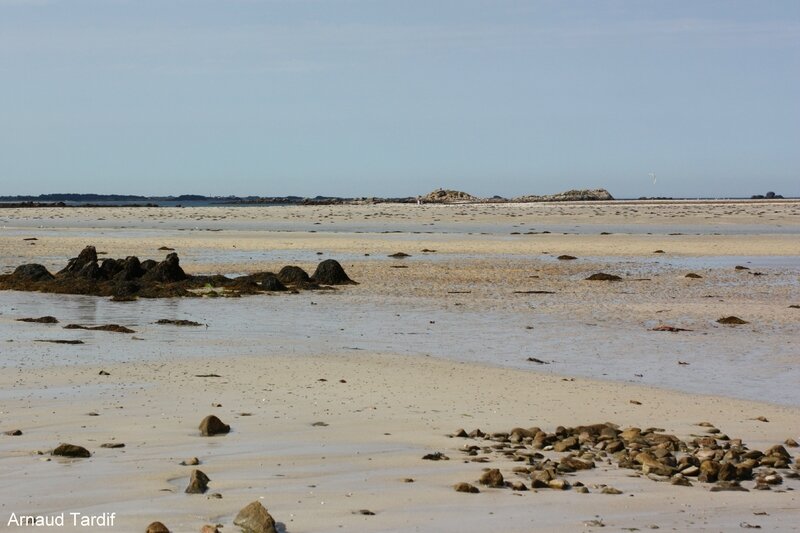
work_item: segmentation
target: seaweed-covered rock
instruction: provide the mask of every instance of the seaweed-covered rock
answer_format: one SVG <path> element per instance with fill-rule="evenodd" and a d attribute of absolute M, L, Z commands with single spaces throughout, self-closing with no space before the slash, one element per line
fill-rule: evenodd
<path fill-rule="evenodd" d="M 336 290 L 329 285 L 353 283 L 336 260 L 323 261 L 315 273 L 318 279 L 311 278 L 302 268 L 295 266 L 284 267 L 277 275 L 270 272 L 264 272 L 231 278 L 221 275 L 189 275 L 181 268 L 179 257 L 171 252 L 161 263 L 150 260 L 140 261 L 135 255 L 120 259 L 107 258 L 98 264 L 96 252 L 92 246 L 87 246 L 77 257 L 70 259 L 68 265 L 56 275 L 51 274 L 44 266 L 37 264 L 20 265 L 12 274 L 0 274 L 0 290 L 40 291 L 48 293 L 111 296 L 114 301 L 127 301 L 142 298 L 199 297 L 206 295 L 237 296 L 262 293 L 269 291 L 286 291 L 289 284 L 292 290 Z"/>
<path fill-rule="evenodd" d="M 18 266 L 14 271 L 12 275 L 15 279 L 23 282 L 27 281 L 32 282 L 50 280 L 54 277 L 42 264 L 26 264 Z"/>
<path fill-rule="evenodd" d="M 306 271 L 304 271 L 301 267 L 289 265 L 282 268 L 277 275 L 278 279 L 285 284 L 294 284 L 298 283 L 309 282 L 310 278 Z"/>
<path fill-rule="evenodd" d="M 333 259 L 328 259 L 319 263 L 311 279 L 317 283 L 329 285 L 350 284 L 356 283 L 348 277 L 340 263 Z"/>
<path fill-rule="evenodd" d="M 271 272 L 261 272 L 250 275 L 249 277 L 260 284 L 262 290 L 269 291 L 286 291 L 287 287 L 281 282 L 277 275 Z"/>
<path fill-rule="evenodd" d="M 139 278 L 146 272 L 137 256 L 130 256 L 119 262 L 121 268 L 115 278 L 127 281 Z"/>
<path fill-rule="evenodd" d="M 90 245 L 85 247 L 79 254 L 77 257 L 70 259 L 66 267 L 56 274 L 60 276 L 67 275 L 76 275 L 89 264 L 97 264 L 97 255 L 95 247 Z"/>
<path fill-rule="evenodd" d="M 586 278 L 586 280 L 597 281 L 620 281 L 623 279 L 619 276 L 601 272 L 599 273 L 593 274 Z"/>
<path fill-rule="evenodd" d="M 184 280 L 188 277 L 180 266 L 178 255 L 173 252 L 168 254 L 165 260 L 158 263 L 151 269 L 148 270 L 143 277 L 149 280 L 165 283 L 176 282 Z"/>
<path fill-rule="evenodd" d="M 114 277 L 118 272 L 122 270 L 122 265 L 120 261 L 112 258 L 108 258 L 103 260 L 100 264 L 100 270 L 102 273 L 104 278 L 109 279 Z"/>

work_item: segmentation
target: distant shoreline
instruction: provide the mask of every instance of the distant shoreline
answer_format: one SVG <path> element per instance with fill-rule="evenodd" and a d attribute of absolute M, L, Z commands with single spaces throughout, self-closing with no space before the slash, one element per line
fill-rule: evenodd
<path fill-rule="evenodd" d="M 294 206 L 404 204 L 445 205 L 498 204 L 549 203 L 577 202 L 598 204 L 619 203 L 633 204 L 638 203 L 728 203 L 732 202 L 765 203 L 795 202 L 800 201 L 800 197 L 760 198 L 728 197 L 697 197 L 691 198 L 669 197 L 652 197 L 574 200 L 550 199 L 543 198 L 535 200 L 495 198 L 479 198 L 455 201 L 428 201 L 416 197 L 386 198 L 369 197 L 355 198 L 318 196 L 313 198 L 292 196 L 284 197 L 208 197 L 204 196 L 160 197 L 87 194 L 47 194 L 36 196 L 0 196 L 0 208 L 106 208 L 110 207 L 139 208 L 168 207 Z"/>

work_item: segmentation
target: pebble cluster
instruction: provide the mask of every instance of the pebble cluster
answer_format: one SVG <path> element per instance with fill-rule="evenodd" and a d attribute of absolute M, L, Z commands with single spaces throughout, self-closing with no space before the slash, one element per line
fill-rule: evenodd
<path fill-rule="evenodd" d="M 488 463 L 499 456 L 521 464 L 512 470 L 516 480 L 508 482 L 498 468 L 485 469 L 478 483 L 489 488 L 510 488 L 514 490 L 543 489 L 567 490 L 574 487 L 579 492 L 590 492 L 580 481 L 571 482 L 566 478 L 580 471 L 594 469 L 598 463 L 613 464 L 620 468 L 634 470 L 640 475 L 653 480 L 681 486 L 693 486 L 693 481 L 711 485 L 710 491 L 749 491 L 741 482 L 749 482 L 752 489 L 768 490 L 783 483 L 784 478 L 800 479 L 800 456 L 793 459 L 787 448 L 797 448 L 797 442 L 791 439 L 762 451 L 748 448 L 740 439 L 732 439 L 708 422 L 700 422 L 704 435 L 695 435 L 683 440 L 658 428 L 631 427 L 623 430 L 614 423 L 603 423 L 569 428 L 560 426 L 551 434 L 539 428 L 514 428 L 509 431 L 486 434 L 478 428 L 470 432 L 460 429 L 450 436 L 472 440 L 458 449 L 473 462 Z M 479 489 L 470 483 L 462 482 L 453 486 L 457 492 L 478 493 Z M 618 489 L 603 485 L 596 485 L 601 492 L 607 494 L 622 494 Z"/>

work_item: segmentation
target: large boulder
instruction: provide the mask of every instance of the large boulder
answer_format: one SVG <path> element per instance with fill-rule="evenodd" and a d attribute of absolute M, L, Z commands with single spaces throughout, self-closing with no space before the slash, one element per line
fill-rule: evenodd
<path fill-rule="evenodd" d="M 312 280 L 318 283 L 328 285 L 351 284 L 356 283 L 348 277 L 340 263 L 333 259 L 328 259 L 321 262 L 317 267 L 312 277 Z"/>
<path fill-rule="evenodd" d="M 17 267 L 11 276 L 16 280 L 21 281 L 28 281 L 32 282 L 52 280 L 54 277 L 42 264 L 24 264 Z"/>

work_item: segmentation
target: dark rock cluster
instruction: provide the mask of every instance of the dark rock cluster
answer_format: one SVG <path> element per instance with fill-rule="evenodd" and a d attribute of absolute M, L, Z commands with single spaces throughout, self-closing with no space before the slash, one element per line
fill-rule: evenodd
<path fill-rule="evenodd" d="M 26 264 L 18 266 L 11 274 L 0 275 L 0 290 L 38 291 L 51 293 L 108 296 L 120 301 L 143 298 L 182 297 L 202 296 L 201 288 L 209 296 L 234 296 L 267 292 L 305 289 L 310 290 L 322 289 L 333 285 L 354 284 L 337 260 L 329 259 L 319 264 L 313 276 L 309 276 L 302 268 L 295 266 L 284 267 L 278 274 L 263 272 L 232 278 L 220 275 L 206 276 L 186 274 L 182 268 L 177 253 L 169 253 L 163 261 L 146 260 L 141 261 L 135 256 L 118 259 L 108 258 L 99 260 L 94 246 L 87 246 L 60 271 L 53 275 L 41 264 Z"/>

